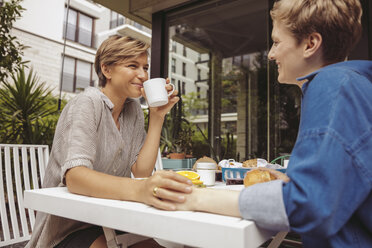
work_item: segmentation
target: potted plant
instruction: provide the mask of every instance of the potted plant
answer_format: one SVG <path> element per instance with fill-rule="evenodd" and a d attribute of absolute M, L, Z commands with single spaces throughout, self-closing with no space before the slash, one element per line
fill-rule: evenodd
<path fill-rule="evenodd" d="M 160 148 L 163 153 L 168 154 L 169 158 L 174 159 L 183 159 L 185 158 L 187 153 L 191 150 L 187 148 L 191 145 L 191 134 L 189 137 L 187 130 L 186 132 L 181 127 L 179 132 L 173 132 L 173 131 L 175 127 L 171 124 L 174 123 L 170 121 L 168 125 L 165 125 L 162 131 L 161 142 Z"/>
<path fill-rule="evenodd" d="M 182 105 L 182 99 L 181 96 L 179 101 L 172 109 L 170 115 L 166 119 L 162 130 L 161 143 L 160 147 L 162 152 L 168 154 L 169 158 L 174 159 L 184 159 L 186 156 L 186 154 L 191 154 L 192 142 L 192 137 L 193 133 L 192 128 L 192 124 L 188 122 L 184 116 Z"/>

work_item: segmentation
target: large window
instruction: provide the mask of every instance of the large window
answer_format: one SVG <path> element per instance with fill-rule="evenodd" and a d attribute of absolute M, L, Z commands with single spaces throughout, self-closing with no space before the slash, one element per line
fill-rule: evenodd
<path fill-rule="evenodd" d="M 182 64 L 182 76 L 186 76 L 186 64 L 184 61 Z"/>
<path fill-rule="evenodd" d="M 277 80 L 277 69 L 275 63 L 268 61 L 267 55 L 272 43 L 270 36 L 272 27 L 269 11 L 276 0 L 210 0 L 206 1 L 186 1 L 184 5 L 153 14 L 153 30 L 162 30 L 164 24 L 168 30 L 153 33 L 152 40 L 163 40 L 163 35 L 168 34 L 169 41 L 176 41 L 179 48 L 178 57 L 187 55 L 187 59 L 182 59 L 182 75 L 174 74 L 186 83 L 187 92 L 197 91 L 194 97 L 186 95 L 182 97 L 186 107 L 185 116 L 205 131 L 208 136 L 209 144 L 205 144 L 204 149 L 198 145 L 198 149 L 193 150 L 194 156 L 199 157 L 208 154 L 218 160 L 232 158 L 241 161 L 251 158 L 263 158 L 270 161 L 276 157 L 291 153 L 297 136 L 300 116 L 301 90 L 298 86 L 279 84 Z M 370 0 L 361 0 L 364 14 L 362 18 L 363 30 L 362 38 L 350 55 L 348 59 L 372 59 L 371 7 Z M 166 75 L 173 70 L 158 67 L 158 73 Z M 200 106 L 205 106 L 205 111 L 208 115 L 208 119 L 200 115 Z M 163 61 L 163 53 L 158 53 L 154 62 Z M 181 76 L 187 74 L 187 80 Z"/>
<path fill-rule="evenodd" d="M 67 18 L 64 23 L 64 28 L 66 27 L 66 20 L 67 22 L 67 33 L 64 29 L 63 35 L 66 33 L 66 39 L 77 42 L 86 46 L 87 46 L 91 47 L 93 43 L 93 35 L 94 37 L 93 29 L 93 25 L 94 21 L 93 18 L 86 15 L 73 9 L 69 9 L 68 14 L 68 18 L 67 15 L 67 8 L 65 8 L 65 17 L 67 17 Z"/>
<path fill-rule="evenodd" d="M 89 86 L 93 86 L 92 73 L 92 63 L 87 62 L 74 58 L 66 56 L 64 59 L 63 80 L 62 85 L 62 90 L 68 92 L 78 92 Z"/>
<path fill-rule="evenodd" d="M 172 73 L 176 73 L 176 59 L 172 58 L 172 62 L 171 67 Z"/>
<path fill-rule="evenodd" d="M 172 41 L 172 52 L 176 53 L 177 51 L 177 43 L 174 41 Z"/>
<path fill-rule="evenodd" d="M 291 152 L 297 135 L 299 121 L 300 97 L 300 90 L 294 86 L 279 85 L 276 81 L 276 73 L 275 65 L 267 62 L 267 54 L 270 47 L 270 29 L 269 5 L 270 1 L 254 1 L 238 0 L 232 1 L 218 0 L 190 4 L 181 9 L 167 12 L 167 18 L 169 39 L 180 44 L 183 48 L 180 52 L 188 59 L 182 63 L 182 75 L 195 80 L 193 88 L 197 91 L 195 103 L 199 102 L 207 97 L 208 123 L 204 125 L 202 117 L 196 123 L 200 126 L 209 127 L 205 131 L 214 150 L 213 153 L 217 155 L 219 160 L 231 158 L 241 161 L 251 158 L 262 158 L 270 160 L 278 156 Z M 200 149 L 200 154 L 193 154 L 197 157 L 208 154 L 209 146 L 206 151 Z M 206 105 L 195 104 L 194 108 Z"/>
<path fill-rule="evenodd" d="M 124 24 L 125 20 L 125 17 L 121 15 L 116 12 L 111 10 L 110 17 L 110 29 L 112 29 L 119 26 Z"/>

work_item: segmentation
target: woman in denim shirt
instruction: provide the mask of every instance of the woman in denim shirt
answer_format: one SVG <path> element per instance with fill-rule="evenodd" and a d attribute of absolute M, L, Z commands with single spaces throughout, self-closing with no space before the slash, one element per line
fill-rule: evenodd
<path fill-rule="evenodd" d="M 279 180 L 254 185 L 245 189 L 241 192 L 236 192 L 206 189 L 194 189 L 192 194 L 187 197 L 186 204 L 180 205 L 178 209 L 187 209 L 205 211 L 237 216 L 252 220 L 260 227 L 276 231 L 294 231 L 301 234 L 304 247 L 372 247 L 372 66 L 372 61 L 351 61 L 343 62 L 361 35 L 361 7 L 358 0 L 283 0 L 275 2 L 271 15 L 273 22 L 273 29 L 272 33 L 273 45 L 268 55 L 269 59 L 276 61 L 279 73 L 278 80 L 281 83 L 295 84 L 302 88 L 303 95 L 301 110 L 301 119 L 299 132 L 287 171 L 290 181 L 286 180 L 284 175 L 276 176 Z"/>

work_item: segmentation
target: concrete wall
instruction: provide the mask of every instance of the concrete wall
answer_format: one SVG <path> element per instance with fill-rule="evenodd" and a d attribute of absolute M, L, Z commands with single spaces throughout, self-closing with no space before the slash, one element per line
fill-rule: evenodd
<path fill-rule="evenodd" d="M 62 35 L 63 30 L 64 10 L 64 0 L 24 0 L 21 4 L 26 10 L 22 14 L 22 18 L 16 21 L 14 25 L 15 28 L 18 28 L 43 37 L 57 41 L 61 41 L 63 36 Z"/>

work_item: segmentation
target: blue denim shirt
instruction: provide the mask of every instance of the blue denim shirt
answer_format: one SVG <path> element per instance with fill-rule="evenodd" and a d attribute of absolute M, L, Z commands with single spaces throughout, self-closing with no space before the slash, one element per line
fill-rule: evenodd
<path fill-rule="evenodd" d="M 299 131 L 296 143 L 291 155 L 287 173 L 292 180 L 286 184 L 272 182 L 246 188 L 241 194 L 239 200 L 239 205 L 241 213 L 244 218 L 255 220 L 258 226 L 277 231 L 284 230 L 287 222 L 291 230 L 301 234 L 304 247 L 372 247 L 372 71 L 372 61 L 348 61 L 327 66 L 298 80 L 308 79 L 303 86 L 303 96 L 301 110 L 301 119 Z M 252 200 L 252 195 L 264 188 L 264 192 L 273 192 L 277 195 L 267 196 L 265 202 L 270 201 L 272 207 L 260 208 L 266 213 L 266 217 L 256 213 L 251 208 L 258 209 L 264 204 L 255 198 L 256 203 L 247 207 L 248 202 Z M 277 199 L 278 192 L 282 192 L 282 199 Z M 269 222 L 274 215 L 276 219 L 274 223 Z M 286 215 L 282 213 L 284 206 Z"/>

